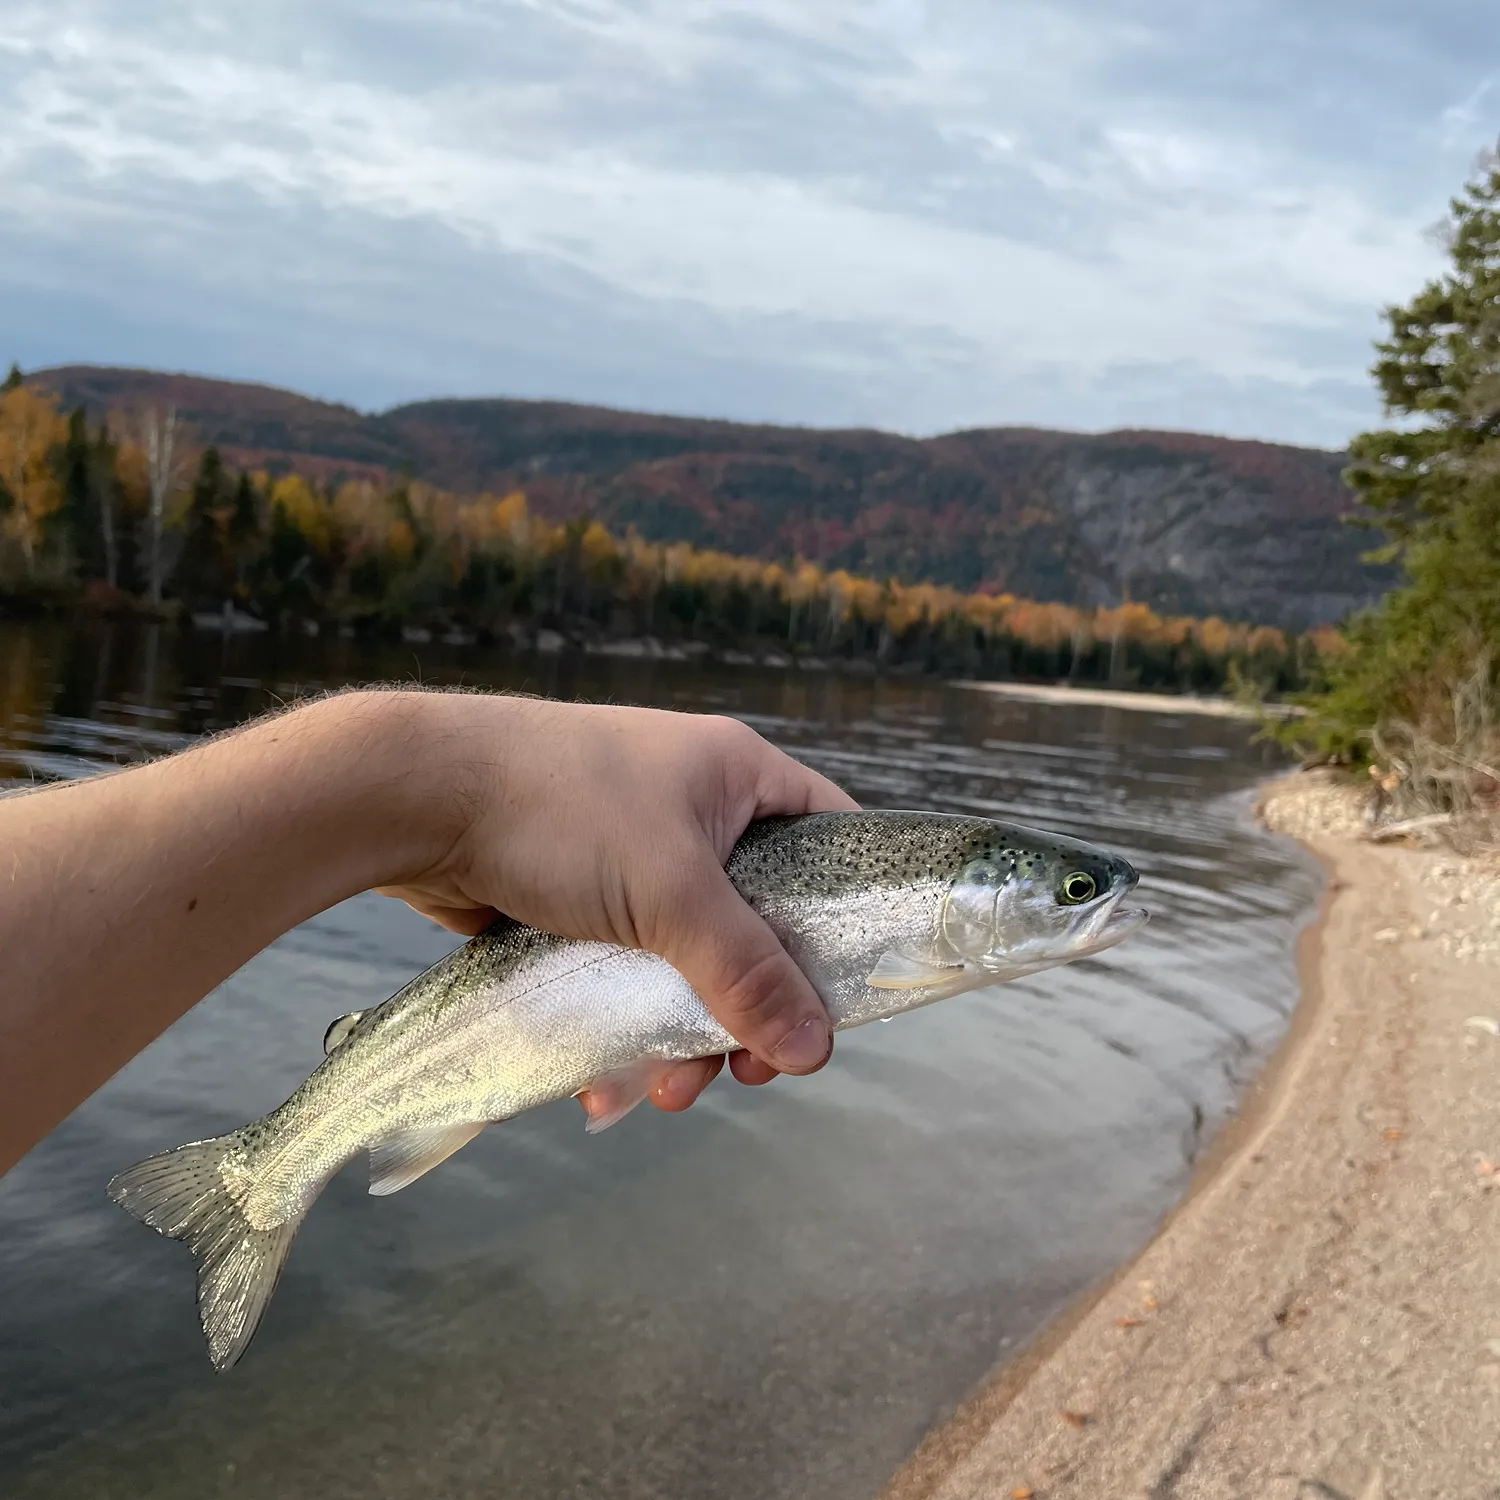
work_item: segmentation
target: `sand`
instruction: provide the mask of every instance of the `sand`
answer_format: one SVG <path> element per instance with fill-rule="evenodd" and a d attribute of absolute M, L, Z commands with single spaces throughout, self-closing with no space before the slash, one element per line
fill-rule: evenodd
<path fill-rule="evenodd" d="M 930 1438 L 886 1490 L 882 1500 L 1138 1500 L 1395 1500 L 1500 1498 L 1500 1035 L 1500 971 L 1500 869 L 1439 851 L 1364 843 L 1356 796 L 1326 774 L 1301 774 L 1268 789 L 1261 810 L 1270 825 L 1303 839 L 1326 865 L 1331 879 L 1319 918 L 1299 944 L 1303 999 L 1282 1048 L 1201 1170 L 1194 1188 L 1139 1259 L 1095 1292 Z"/>
<path fill-rule="evenodd" d="M 991 681 L 954 680 L 952 686 L 987 692 L 1001 696 L 1055 704 L 1098 705 L 1150 712 L 1186 714 L 1256 720 L 1265 717 L 1293 717 L 1301 711 L 1293 706 L 1276 703 L 1252 705 L 1229 698 L 1073 686 Z"/>

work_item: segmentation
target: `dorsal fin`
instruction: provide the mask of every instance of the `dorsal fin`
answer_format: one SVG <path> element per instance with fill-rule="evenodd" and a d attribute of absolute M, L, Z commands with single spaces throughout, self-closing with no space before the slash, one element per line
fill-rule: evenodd
<path fill-rule="evenodd" d="M 366 1012 L 362 1011 L 353 1011 L 337 1018 L 328 1027 L 323 1040 L 323 1049 L 326 1057 L 345 1041 Z"/>

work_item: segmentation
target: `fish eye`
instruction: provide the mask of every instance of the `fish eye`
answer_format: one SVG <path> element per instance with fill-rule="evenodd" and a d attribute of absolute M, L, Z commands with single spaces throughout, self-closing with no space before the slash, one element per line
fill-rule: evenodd
<path fill-rule="evenodd" d="M 1058 899 L 1061 904 L 1070 905 L 1084 904 L 1093 898 L 1097 890 L 1096 880 L 1085 871 L 1075 871 L 1070 873 L 1063 879 L 1058 892 Z"/>

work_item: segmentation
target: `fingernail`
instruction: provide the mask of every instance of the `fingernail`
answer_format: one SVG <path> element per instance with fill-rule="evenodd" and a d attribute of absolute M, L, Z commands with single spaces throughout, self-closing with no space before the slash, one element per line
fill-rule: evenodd
<path fill-rule="evenodd" d="M 804 1072 L 814 1070 L 826 1060 L 831 1050 L 832 1038 L 829 1028 L 822 1020 L 810 1017 L 791 1030 L 775 1048 L 772 1055 L 776 1064 L 787 1071 Z"/>

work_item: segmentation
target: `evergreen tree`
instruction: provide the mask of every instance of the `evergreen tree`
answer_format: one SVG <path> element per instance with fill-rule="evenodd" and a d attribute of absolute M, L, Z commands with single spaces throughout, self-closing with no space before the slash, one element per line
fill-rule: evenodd
<path fill-rule="evenodd" d="M 60 460 L 63 490 L 63 504 L 57 520 L 57 528 L 76 568 L 86 576 L 98 574 L 84 566 L 84 553 L 88 543 L 96 534 L 94 510 L 94 480 L 91 443 L 85 410 L 80 405 L 70 413 Z"/>
<path fill-rule="evenodd" d="M 1287 736 L 1331 755 L 1358 760 L 1369 758 L 1388 731 L 1438 746 L 1457 733 L 1452 704 L 1461 684 L 1494 674 L 1500 663 L 1500 154 L 1489 152 L 1450 209 L 1447 269 L 1406 305 L 1386 309 L 1390 335 L 1379 343 L 1373 371 L 1388 413 L 1408 424 L 1363 434 L 1353 442 L 1347 477 L 1365 508 L 1364 522 L 1384 530 L 1386 542 L 1371 559 L 1402 562 L 1406 580 L 1376 608 L 1350 622 L 1347 650 L 1330 660 L 1328 690 L 1308 700 L 1311 716 Z"/>
<path fill-rule="evenodd" d="M 4 395 L 20 387 L 24 381 L 24 377 L 17 363 L 13 362 L 4 381 L 0 385 L 0 395 Z"/>
<path fill-rule="evenodd" d="M 111 587 L 129 588 L 129 581 L 124 575 L 121 541 L 125 525 L 126 496 L 118 465 L 118 446 L 109 429 L 108 422 L 103 420 L 91 448 L 91 461 L 97 508 L 97 552 L 100 562 L 100 577 Z M 94 543 L 84 547 L 85 557 L 92 552 Z"/>
<path fill-rule="evenodd" d="M 216 607 L 233 594 L 235 578 L 227 535 L 232 503 L 227 475 L 217 448 L 211 445 L 202 452 L 183 523 L 183 544 L 177 568 L 179 594 L 190 603 Z"/>
<path fill-rule="evenodd" d="M 1420 426 L 1362 434 L 1351 446 L 1352 462 L 1346 476 L 1391 542 L 1387 556 L 1400 556 L 1408 544 L 1438 526 L 1467 501 L 1472 480 L 1500 458 L 1500 152 L 1485 155 L 1477 174 L 1451 202 L 1447 238 L 1450 269 L 1429 284 L 1406 306 L 1386 309 L 1391 336 L 1377 344 L 1378 358 L 1372 370 L 1389 414 L 1416 420 Z"/>
<path fill-rule="evenodd" d="M 241 597 L 245 595 L 258 558 L 264 527 L 259 500 L 249 474 L 242 471 L 236 484 L 226 527 L 226 544 L 234 594 Z"/>

